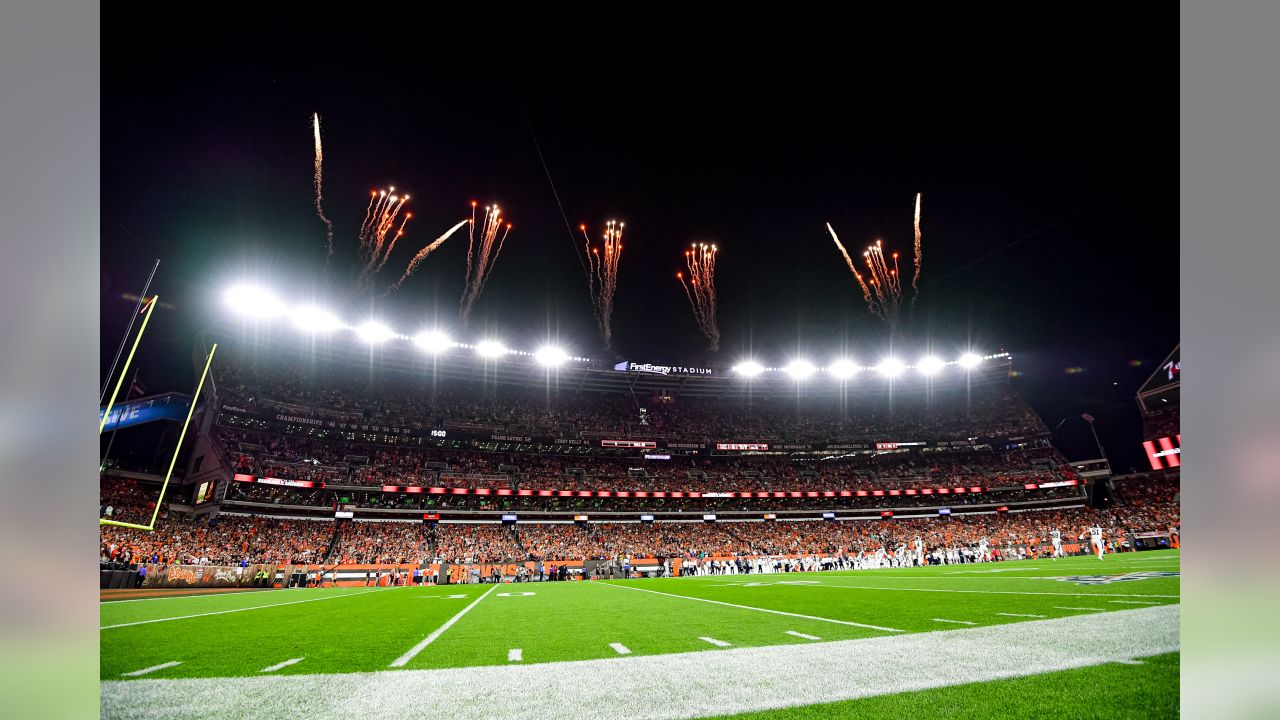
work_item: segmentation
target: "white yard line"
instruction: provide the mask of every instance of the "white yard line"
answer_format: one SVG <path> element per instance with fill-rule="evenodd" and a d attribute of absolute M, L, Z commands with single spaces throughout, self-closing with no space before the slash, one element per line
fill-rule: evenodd
<path fill-rule="evenodd" d="M 731 643 L 720 640 L 713 638 L 702 636 L 700 636 L 699 639 L 718 647 L 732 647 Z"/>
<path fill-rule="evenodd" d="M 260 605 L 181 616 L 152 619 L 111 625 L 101 626 L 99 630 L 106 630 L 155 623 L 190 619 L 195 618 L 277 607 L 312 602 L 346 598 L 384 590 L 388 588 L 378 588 L 376 589 L 359 592 L 339 594 L 293 601 Z"/>
<path fill-rule="evenodd" d="M 950 619 L 934 618 L 933 621 L 936 622 L 974 626 L 978 625 L 978 623 L 969 621 L 955 620 Z"/>
<path fill-rule="evenodd" d="M 136 677 L 148 674 L 156 671 L 181 665 L 182 661 L 172 661 L 121 674 L 124 677 Z"/>
<path fill-rule="evenodd" d="M 522 649 L 517 648 L 515 649 L 510 649 L 508 652 L 507 658 L 509 662 L 520 662 L 523 660 L 522 653 Z"/>
<path fill-rule="evenodd" d="M 614 651 L 621 655 L 626 655 L 631 653 L 630 649 L 620 643 L 611 643 L 610 646 Z"/>
<path fill-rule="evenodd" d="M 260 670 L 260 673 L 270 673 L 301 662 L 304 658 L 300 657 L 283 661 Z"/>
<path fill-rule="evenodd" d="M 1146 605 L 1159 605 L 1164 603 L 1145 601 L 1117 600 L 1111 600 L 1107 602 L 1118 604 L 1123 604 Z"/>
<path fill-rule="evenodd" d="M 786 634 L 804 639 L 811 640 L 821 640 L 822 638 L 815 636 L 795 631 L 785 631 L 785 635 Z"/>
<path fill-rule="evenodd" d="M 1079 611 L 1104 612 L 1107 610 L 1100 608 L 1077 607 L 1065 606 L 1052 606 L 1056 609 Z"/>
<path fill-rule="evenodd" d="M 402 667 L 410 661 L 451 627 L 489 594 L 500 586 L 496 584 L 491 586 L 488 590 L 430 634 L 404 654 L 391 663 L 389 667 Z"/>
<path fill-rule="evenodd" d="M 1039 619 L 1045 618 L 1047 616 L 1036 614 L 1031 614 L 1009 613 L 1000 612 L 995 614 L 1010 617 L 1036 618 Z"/>
<path fill-rule="evenodd" d="M 360 673 L 105 681 L 100 684 L 101 717 L 107 720 L 204 720 L 211 717 L 305 717 L 309 720 L 338 720 L 358 715 L 449 720 L 580 718 L 668 720 L 711 715 L 722 715 L 845 700 L 1035 675 L 1179 651 L 1180 606 L 1169 605 L 1042 620 L 849 640 L 554 663 L 509 663 L 461 668 Z M 435 697 L 447 687 L 448 703 L 405 703 L 405 697 Z M 494 688 L 520 687 L 521 693 L 495 693 Z M 675 681 L 681 691 L 671 693 Z"/>
<path fill-rule="evenodd" d="M 603 582 L 599 585 L 661 595 L 674 598 L 708 603 L 754 611 L 818 621 L 877 630 L 885 632 L 899 633 L 903 630 L 855 622 L 787 612 L 773 609 L 755 607 L 691 596 L 673 594 L 625 585 Z M 816 587 L 818 586 L 802 585 L 796 587 Z"/>

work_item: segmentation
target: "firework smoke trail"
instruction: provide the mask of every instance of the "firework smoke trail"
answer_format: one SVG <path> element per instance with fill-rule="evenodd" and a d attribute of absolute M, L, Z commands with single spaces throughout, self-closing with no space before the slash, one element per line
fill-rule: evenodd
<path fill-rule="evenodd" d="M 912 306 L 918 294 L 918 282 L 920 277 L 922 266 L 922 238 L 920 220 L 921 222 L 921 199 L 922 193 L 917 193 L 914 209 L 914 272 L 912 282 L 913 293 L 912 300 Z"/>
<path fill-rule="evenodd" d="M 470 220 L 466 278 L 466 284 L 460 302 L 460 319 L 465 327 L 474 305 L 481 293 L 503 247 L 507 236 L 512 227 L 509 223 L 505 225 L 505 230 L 499 239 L 498 232 L 504 229 L 500 209 L 496 204 L 485 207 L 479 238 L 477 243 L 475 216 L 475 202 Z"/>
<path fill-rule="evenodd" d="M 319 118 L 318 113 L 314 113 L 313 120 L 315 159 L 315 173 L 314 177 L 315 193 L 315 204 L 318 217 L 325 223 L 327 230 L 327 237 L 328 253 L 326 257 L 326 265 L 334 253 L 333 234 L 333 224 L 324 214 L 322 207 L 322 172 L 323 158 Z"/>
<path fill-rule="evenodd" d="M 677 278 L 684 288 L 694 313 L 695 319 L 700 329 L 710 342 L 709 350 L 718 352 L 720 335 L 717 323 L 717 299 L 715 285 L 715 265 L 718 253 L 718 246 L 695 242 L 685 253 L 686 268 L 689 274 L 689 280 L 686 284 L 683 272 L 677 274 Z"/>
<path fill-rule="evenodd" d="M 403 283 L 411 276 L 426 257 L 437 249 L 461 227 L 470 221 L 464 219 L 448 229 L 438 238 L 418 251 L 409 263 L 402 277 L 388 289 L 388 293 L 399 289 Z"/>
<path fill-rule="evenodd" d="M 592 248 L 585 224 L 580 226 L 586 245 L 588 266 L 587 273 L 594 314 L 606 347 L 611 347 L 611 320 L 613 301 L 617 286 L 618 265 L 622 249 L 622 238 L 624 223 L 611 220 L 607 223 L 602 242 L 602 248 Z"/>

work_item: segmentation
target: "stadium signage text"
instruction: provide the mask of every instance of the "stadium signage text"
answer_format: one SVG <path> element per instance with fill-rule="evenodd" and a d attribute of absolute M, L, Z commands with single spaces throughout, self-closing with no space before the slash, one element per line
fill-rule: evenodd
<path fill-rule="evenodd" d="M 617 371 L 664 375 L 694 375 L 707 376 L 716 374 L 713 369 L 697 367 L 673 365 L 658 365 L 647 363 L 636 363 L 625 361 L 614 366 Z"/>
<path fill-rule="evenodd" d="M 716 450 L 735 451 L 765 451 L 769 449 L 768 443 L 716 443 Z"/>
<path fill-rule="evenodd" d="M 277 414 L 275 419 L 283 421 L 301 424 L 314 425 L 319 426 L 324 424 L 323 420 L 316 419 L 297 416 L 292 416 L 280 414 Z"/>
<path fill-rule="evenodd" d="M 601 439 L 601 447 L 616 448 L 649 449 L 655 449 L 658 445 L 653 441 Z"/>

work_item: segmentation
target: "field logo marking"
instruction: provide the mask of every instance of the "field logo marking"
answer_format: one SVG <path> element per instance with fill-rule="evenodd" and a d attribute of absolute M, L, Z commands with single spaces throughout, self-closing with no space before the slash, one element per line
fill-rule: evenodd
<path fill-rule="evenodd" d="M 702 602 L 748 610 L 818 621 L 895 633 L 903 632 L 903 630 L 868 624 L 781 611 L 772 609 L 755 607 L 691 596 L 668 593 L 606 582 L 599 583 L 604 586 L 661 595 L 685 600 Z"/>
<path fill-rule="evenodd" d="M 1102 575 L 1079 575 L 1050 578 L 1058 581 L 1074 583 L 1080 585 L 1102 585 L 1155 578 L 1174 577 L 1180 577 L 1180 571 L 1143 571 L 1120 574 Z"/>
<path fill-rule="evenodd" d="M 432 643 L 480 602 L 499 586 L 494 585 L 470 604 L 443 624 L 440 628 L 434 631 L 404 654 L 391 663 L 389 667 L 403 667 L 425 648 Z"/>

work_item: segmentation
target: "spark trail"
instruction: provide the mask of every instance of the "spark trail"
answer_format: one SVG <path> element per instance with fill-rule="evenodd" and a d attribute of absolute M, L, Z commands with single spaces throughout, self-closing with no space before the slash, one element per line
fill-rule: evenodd
<path fill-rule="evenodd" d="M 320 122 L 317 113 L 313 113 L 313 122 L 315 158 L 315 173 L 314 178 L 316 211 L 318 216 L 327 227 L 327 236 L 328 254 L 326 258 L 326 265 L 334 253 L 333 234 L 333 223 L 326 217 L 322 208 L 322 178 L 323 156 L 321 139 Z"/>
<path fill-rule="evenodd" d="M 441 236 L 421 249 L 410 261 L 404 273 L 399 280 L 390 287 L 387 292 L 398 290 L 401 286 L 416 270 L 426 257 L 438 248 L 461 227 L 470 221 L 465 219 L 444 232 Z"/>
<path fill-rule="evenodd" d="M 606 225 L 601 247 L 593 248 L 585 225 L 580 226 L 585 242 L 588 264 L 587 275 L 594 313 L 601 335 L 607 348 L 612 346 L 611 318 L 613 307 L 613 299 L 616 291 L 619 260 L 623 249 L 622 238 L 624 223 L 611 220 Z"/>
<path fill-rule="evenodd" d="M 500 254 L 506 238 L 513 226 L 509 223 L 504 225 L 500 209 L 496 204 L 485 207 L 478 239 L 476 232 L 476 203 L 472 201 L 472 216 L 469 221 L 469 245 L 468 249 L 465 287 L 460 302 L 460 317 L 462 324 L 466 326 L 475 303 L 483 291 L 486 282 Z"/>
<path fill-rule="evenodd" d="M 887 322 L 892 330 L 896 329 L 902 315 L 903 287 L 899 264 L 899 252 L 893 252 L 886 256 L 882 240 L 878 240 L 864 250 L 863 256 L 866 266 L 867 278 L 859 271 L 831 224 L 827 222 L 826 227 L 849 268 L 858 283 L 869 312 Z M 912 305 L 918 292 L 918 282 L 922 266 L 922 249 L 920 223 L 921 193 L 916 195 L 914 218 L 914 269 L 912 281 L 913 294 Z"/>
<path fill-rule="evenodd" d="M 681 283 L 689 300 L 697 325 L 710 342 L 709 350 L 718 352 L 720 337 L 716 316 L 717 302 L 715 283 L 715 266 L 719 248 L 715 244 L 693 243 L 685 253 L 686 266 L 689 277 L 686 283 L 685 272 L 679 272 L 675 275 Z"/>
<path fill-rule="evenodd" d="M 921 222 L 921 193 L 917 193 L 914 210 L 914 272 L 912 282 L 913 293 L 912 300 L 912 306 L 918 294 L 918 287 L 922 266 L 922 245 Z"/>

